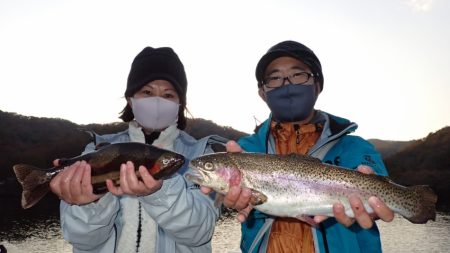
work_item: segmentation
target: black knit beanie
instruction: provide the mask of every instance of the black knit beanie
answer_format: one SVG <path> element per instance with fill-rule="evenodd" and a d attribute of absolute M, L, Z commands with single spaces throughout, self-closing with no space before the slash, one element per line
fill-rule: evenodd
<path fill-rule="evenodd" d="M 268 65 L 277 58 L 284 56 L 289 56 L 297 59 L 301 61 L 307 65 L 311 70 L 315 76 L 316 80 L 320 85 L 320 91 L 323 91 L 324 78 L 322 73 L 322 69 L 321 64 L 319 60 L 312 50 L 300 43 L 295 41 L 284 41 L 277 44 L 270 48 L 267 52 L 260 60 L 257 65 L 255 73 L 258 83 L 258 87 L 262 87 L 263 83 L 264 74 Z"/>
<path fill-rule="evenodd" d="M 160 79 L 169 81 L 174 87 L 180 97 L 180 101 L 186 101 L 187 85 L 187 80 L 185 71 L 182 63 L 172 48 L 168 47 L 154 48 L 150 47 L 146 47 L 135 57 L 132 63 L 130 72 L 128 77 L 127 86 L 125 93 L 125 97 L 131 97 L 146 84 L 152 81 Z"/>

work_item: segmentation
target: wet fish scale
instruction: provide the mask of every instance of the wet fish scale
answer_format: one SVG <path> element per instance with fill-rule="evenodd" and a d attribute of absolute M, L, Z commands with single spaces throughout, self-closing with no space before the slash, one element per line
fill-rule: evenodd
<path fill-rule="evenodd" d="M 337 202 L 341 202 L 346 209 L 346 214 L 353 217 L 353 212 L 348 201 L 348 195 L 355 193 L 359 195 L 368 211 L 372 211 L 368 203 L 368 197 L 377 196 L 381 199 L 394 211 L 404 216 L 412 222 L 417 223 L 422 223 L 435 218 L 435 205 L 437 197 L 428 186 L 418 186 L 406 187 L 396 184 L 384 177 L 364 174 L 336 166 L 323 163 L 319 160 L 308 156 L 292 154 L 288 155 L 275 155 L 251 153 L 216 153 L 197 158 L 191 161 L 190 166 L 193 172 L 187 175 L 187 178 L 201 185 L 205 185 L 223 193 L 227 191 L 228 187 L 217 188 L 217 185 L 228 185 L 230 179 L 225 176 L 231 171 L 239 171 L 240 178 L 240 186 L 252 188 L 252 193 L 255 198 L 256 209 L 272 215 L 294 217 L 305 215 L 325 215 L 332 216 L 332 205 Z M 222 173 L 225 169 L 228 173 Z"/>
<path fill-rule="evenodd" d="M 67 159 L 60 159 L 58 167 L 47 169 L 42 169 L 31 165 L 23 164 L 16 164 L 13 168 L 19 183 L 23 186 L 22 199 L 22 207 L 26 209 L 31 207 L 39 201 L 49 190 L 49 181 L 56 175 L 75 162 L 85 160 L 91 167 L 91 181 L 94 194 L 100 194 L 107 191 L 106 180 L 110 179 L 117 184 L 119 183 L 120 173 L 120 165 L 130 160 L 134 163 L 137 175 L 139 176 L 138 167 L 143 164 L 155 179 L 163 179 L 173 174 L 182 167 L 185 161 L 184 156 L 171 151 L 162 149 L 142 143 L 137 143 L 129 142 L 127 143 L 117 143 L 104 145 L 99 149 L 89 153 Z"/>

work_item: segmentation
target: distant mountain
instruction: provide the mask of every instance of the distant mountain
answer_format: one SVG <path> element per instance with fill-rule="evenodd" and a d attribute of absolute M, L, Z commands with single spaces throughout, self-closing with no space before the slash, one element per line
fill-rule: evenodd
<path fill-rule="evenodd" d="M 389 141 L 377 139 L 369 139 L 368 141 L 372 143 L 375 147 L 381 154 L 383 158 L 384 159 L 385 159 L 397 153 L 413 143 L 415 141 Z"/>
<path fill-rule="evenodd" d="M 100 134 L 114 133 L 126 129 L 127 124 L 123 122 L 118 122 L 106 124 L 98 124 L 78 125 L 66 120 L 54 118 L 45 118 L 24 116 L 14 113 L 4 112 L 0 110 L 0 153 L 2 158 L 0 161 L 0 184 L 4 178 L 13 176 L 12 166 L 17 163 L 28 163 L 39 167 L 46 168 L 52 164 L 53 158 L 72 157 L 78 155 L 83 151 L 85 146 L 91 141 L 91 137 L 86 131 L 93 131 Z M 188 119 L 186 131 L 196 138 L 201 138 L 208 135 L 217 134 L 229 139 L 235 140 L 246 134 L 229 127 L 220 126 L 209 120 L 197 119 Z"/>
<path fill-rule="evenodd" d="M 450 127 L 446 127 L 434 133 L 430 133 L 427 137 L 413 142 L 409 145 L 399 152 L 386 159 L 386 161 L 393 169 L 412 170 L 437 170 L 442 171 L 450 169 Z"/>
<path fill-rule="evenodd" d="M 13 173 L 12 166 L 17 163 L 27 163 L 44 168 L 49 167 L 55 158 L 70 157 L 78 155 L 82 152 L 86 144 L 91 141 L 91 136 L 85 131 L 93 131 L 99 134 L 113 133 L 126 129 L 128 124 L 121 122 L 106 124 L 97 124 L 79 125 L 63 119 L 31 117 L 21 115 L 14 113 L 0 111 L 0 196 L 10 196 L 15 195 L 14 200 L 19 200 L 20 189 Z M 439 194 L 439 207 L 450 211 L 450 127 L 446 127 L 422 139 L 409 141 L 385 141 L 377 139 L 368 140 L 379 150 L 388 169 L 390 176 L 395 182 L 405 185 L 428 184 Z M 230 139 L 236 140 L 247 133 L 241 132 L 229 127 L 220 126 L 209 120 L 199 119 L 189 119 L 186 131 L 196 138 L 201 138 L 208 135 L 217 134 Z M 41 208 L 45 211 L 45 206 L 41 204 Z"/>
<path fill-rule="evenodd" d="M 420 140 L 415 141 L 397 153 L 390 156 L 384 160 L 386 165 L 389 170 L 390 176 L 395 182 L 405 185 L 416 185 L 423 184 L 430 185 L 438 194 L 438 205 L 450 211 L 450 127 L 445 127 L 435 133 L 431 133 L 426 137 Z"/>
<path fill-rule="evenodd" d="M 123 122 L 118 122 L 106 124 L 98 124 L 78 125 L 67 120 L 55 118 L 46 118 L 25 116 L 14 113 L 0 111 L 0 198 L 0 202 L 8 203 L 7 207 L 1 205 L 0 212 L 17 213 L 29 212 L 38 213 L 47 213 L 49 210 L 57 212 L 59 200 L 53 194 L 49 194 L 31 210 L 22 210 L 20 207 L 20 200 L 21 188 L 15 177 L 12 168 L 14 164 L 25 163 L 33 165 L 41 168 L 49 168 L 55 158 L 66 158 L 76 156 L 80 154 L 91 140 L 91 135 L 86 131 L 93 131 L 99 134 L 115 133 L 126 129 L 127 124 Z M 208 135 L 217 134 L 229 139 L 234 140 L 246 134 L 229 127 L 220 126 L 209 120 L 197 119 L 188 119 L 186 131 L 196 138 L 201 138 Z M 214 146 L 215 150 L 220 151 L 225 151 L 224 147 L 220 146 Z"/>
<path fill-rule="evenodd" d="M 61 119 L 57 119 L 30 117 L 0 111 L 0 153 L 2 157 L 0 161 L 0 180 L 6 176 L 12 176 L 12 166 L 17 163 L 29 163 L 43 168 L 47 168 L 52 164 L 52 160 L 58 157 L 70 157 L 80 153 L 91 138 L 77 125 L 69 121 Z"/>

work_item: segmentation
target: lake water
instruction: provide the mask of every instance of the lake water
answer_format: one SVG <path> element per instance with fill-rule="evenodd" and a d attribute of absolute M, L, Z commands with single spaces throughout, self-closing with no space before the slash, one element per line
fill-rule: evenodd
<path fill-rule="evenodd" d="M 428 252 L 433 253 L 450 252 L 450 213 L 438 213 L 436 221 L 425 224 L 413 224 L 398 215 L 392 223 L 378 222 L 382 237 L 383 247 L 383 251 L 388 253 L 417 252 Z M 58 218 L 54 217 L 46 219 L 35 219 L 33 220 L 21 219 L 9 221 L 7 229 L 0 227 L 0 244 L 3 244 L 8 249 L 8 253 L 26 253 L 33 252 L 38 253 L 42 252 L 69 253 L 72 249 L 70 245 L 62 239 Z M 240 252 L 239 247 L 240 227 L 237 221 L 233 218 L 227 218 L 218 222 L 212 244 L 214 253 L 235 253 Z"/>

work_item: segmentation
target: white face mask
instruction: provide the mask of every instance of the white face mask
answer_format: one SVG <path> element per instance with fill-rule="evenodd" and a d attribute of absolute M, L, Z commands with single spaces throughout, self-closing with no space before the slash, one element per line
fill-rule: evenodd
<path fill-rule="evenodd" d="M 147 97 L 143 98 L 130 98 L 132 105 L 132 109 L 135 119 L 143 128 L 147 129 L 156 130 L 160 130 L 164 129 L 173 124 L 177 122 L 178 118 L 179 104 L 163 98 L 159 97 Z"/>

